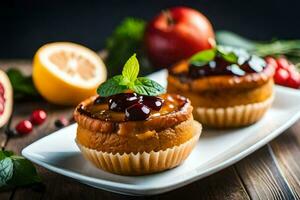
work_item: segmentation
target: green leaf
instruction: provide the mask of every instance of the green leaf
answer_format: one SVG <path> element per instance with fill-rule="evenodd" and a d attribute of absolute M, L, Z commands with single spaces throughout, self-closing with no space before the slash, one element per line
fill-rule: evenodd
<path fill-rule="evenodd" d="M 127 61 L 125 64 L 123 69 L 122 72 L 123 77 L 125 77 L 131 82 L 135 81 L 139 73 L 139 63 L 136 57 L 136 56 L 135 52 Z"/>
<path fill-rule="evenodd" d="M 18 100 L 20 100 L 26 98 L 30 98 L 30 99 L 39 97 L 39 94 L 34 86 L 31 76 L 26 76 L 22 74 L 20 70 L 13 68 L 12 68 L 6 71 L 9 78 L 13 88 L 14 92 L 14 98 Z"/>
<path fill-rule="evenodd" d="M 238 58 L 239 58 L 238 56 L 232 47 L 224 46 L 218 46 L 217 48 L 218 54 L 222 56 L 222 58 L 231 63 L 238 63 Z"/>
<path fill-rule="evenodd" d="M 42 181 L 41 180 L 41 179 L 38 175 L 36 170 L 33 164 L 28 160 L 21 156 L 12 155 L 11 158 L 13 162 L 14 172 L 12 179 L 9 182 L 9 184 L 16 186 L 26 185 L 34 183 Z"/>
<path fill-rule="evenodd" d="M 13 152 L 9 151 L 0 151 L 0 189 L 7 188 L 9 188 L 17 186 L 22 186 L 38 182 L 42 181 L 41 180 L 33 164 L 28 160 L 21 156 L 14 155 Z"/>
<path fill-rule="evenodd" d="M 3 158 L 9 157 L 13 155 L 13 152 L 11 151 L 2 151 L 4 150 L 0 151 L 0 160 L 5 159 Z"/>
<path fill-rule="evenodd" d="M 129 87 L 126 85 L 121 85 L 120 82 L 121 84 L 123 80 L 123 76 L 122 75 L 118 75 L 116 76 L 115 76 L 103 83 L 98 87 L 97 92 L 99 95 L 105 97 L 113 95 L 124 92 Z"/>
<path fill-rule="evenodd" d="M 133 53 L 137 52 L 141 66 L 141 73 L 144 74 L 154 71 L 150 64 L 146 54 L 143 49 L 143 41 L 144 31 L 146 26 L 146 22 L 144 20 L 130 17 L 123 20 L 115 29 L 113 33 L 109 37 L 106 41 L 105 49 L 108 51 L 108 56 L 105 60 L 106 65 L 109 69 L 110 76 L 115 75 L 121 72 L 123 66 L 126 61 Z"/>
<path fill-rule="evenodd" d="M 0 188 L 7 185 L 9 180 L 12 178 L 13 174 L 13 163 L 11 158 L 7 157 L 5 158 L 0 160 Z"/>
<path fill-rule="evenodd" d="M 201 51 L 193 55 L 189 60 L 189 62 L 197 66 L 203 66 L 207 64 L 208 62 L 213 60 L 216 55 L 216 49 L 211 49 L 207 50 Z"/>
<path fill-rule="evenodd" d="M 152 80 L 145 77 L 139 77 L 135 82 L 135 83 L 130 89 L 135 91 L 137 93 L 142 95 L 155 96 L 160 94 L 165 93 L 165 89 L 158 83 Z"/>

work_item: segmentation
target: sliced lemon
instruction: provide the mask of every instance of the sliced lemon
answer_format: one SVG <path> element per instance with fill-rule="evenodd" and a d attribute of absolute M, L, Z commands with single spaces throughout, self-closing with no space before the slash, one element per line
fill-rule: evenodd
<path fill-rule="evenodd" d="M 44 45 L 35 54 L 33 62 L 33 80 L 36 87 L 40 94 L 49 102 L 61 105 L 75 105 L 86 98 L 95 94 L 98 86 L 107 79 L 107 73 L 105 65 L 99 56 L 91 50 L 83 46 L 68 42 L 57 42 Z"/>

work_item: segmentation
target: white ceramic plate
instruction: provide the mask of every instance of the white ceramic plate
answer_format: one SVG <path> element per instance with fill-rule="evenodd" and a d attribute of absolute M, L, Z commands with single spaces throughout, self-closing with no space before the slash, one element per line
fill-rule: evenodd
<path fill-rule="evenodd" d="M 276 92 L 275 101 L 272 107 L 262 120 L 255 124 L 245 128 L 229 130 L 204 130 L 200 139 L 195 149 L 185 162 L 177 168 L 160 173 L 151 175 L 135 177 L 123 176 L 116 175 L 105 172 L 96 168 L 84 159 L 74 141 L 77 124 L 67 127 L 49 135 L 37 141 L 22 150 L 22 154 L 30 160 L 52 171 L 75 179 L 89 185 L 106 190 L 124 194 L 135 195 L 146 195 L 157 194 L 173 190 L 214 173 L 238 161 L 267 143 L 293 124 L 300 117 L 300 93 L 295 90 L 276 86 Z M 151 75 L 152 78 L 165 85 L 166 75 L 166 71 L 161 71 Z"/>

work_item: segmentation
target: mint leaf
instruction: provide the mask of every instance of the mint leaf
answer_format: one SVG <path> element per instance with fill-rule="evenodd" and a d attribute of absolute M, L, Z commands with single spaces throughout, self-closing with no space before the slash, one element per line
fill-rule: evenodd
<path fill-rule="evenodd" d="M 41 180 L 37 173 L 37 172 L 33 164 L 28 160 L 21 156 L 14 155 L 13 152 L 9 151 L 0 151 L 0 189 L 7 188 L 9 188 L 17 186 L 22 186 L 38 182 L 42 181 Z"/>
<path fill-rule="evenodd" d="M 164 93 L 165 91 L 164 87 L 163 87 L 158 83 L 152 80 L 145 77 L 139 77 L 135 82 L 135 84 L 130 89 L 135 91 L 137 93 L 142 95 L 155 96 Z"/>
<path fill-rule="evenodd" d="M 13 163 L 14 171 L 12 179 L 9 182 L 9 184 L 16 186 L 26 185 L 38 182 L 42 181 L 41 180 L 37 173 L 37 172 L 33 164 L 28 160 L 21 156 L 12 155 L 11 158 Z"/>
<path fill-rule="evenodd" d="M 0 160 L 0 188 L 7 185 L 9 180 L 12 178 L 13 174 L 13 163 L 11 158 L 7 157 Z"/>
<path fill-rule="evenodd" d="M 117 75 L 103 83 L 98 87 L 97 92 L 99 95 L 105 97 L 113 95 L 124 92 L 124 91 L 129 89 L 139 94 L 152 96 L 156 96 L 166 91 L 165 90 L 160 84 L 145 77 L 139 77 L 138 79 L 139 67 L 139 63 L 136 57 L 136 54 L 133 54 L 128 60 L 124 66 L 123 70 L 122 71 L 122 75 Z"/>
<path fill-rule="evenodd" d="M 0 160 L 5 159 L 3 158 L 9 157 L 13 155 L 13 152 L 11 151 L 0 151 Z"/>
<path fill-rule="evenodd" d="M 119 84 L 124 80 L 122 75 L 119 75 L 115 76 L 103 83 L 98 87 L 97 92 L 99 95 L 105 97 L 113 95 L 124 92 L 124 90 L 128 89 L 128 87 L 127 85 Z"/>
<path fill-rule="evenodd" d="M 209 61 L 211 61 L 215 58 L 216 54 L 216 49 L 208 49 L 210 50 L 205 50 L 197 53 L 192 56 L 189 60 L 189 62 L 197 66 L 202 66 L 206 65 Z"/>
<path fill-rule="evenodd" d="M 135 81 L 139 73 L 139 63 L 136 57 L 136 56 L 135 52 L 127 61 L 125 64 L 123 69 L 122 72 L 123 77 L 126 77 L 131 82 Z"/>
<path fill-rule="evenodd" d="M 218 46 L 217 48 L 218 54 L 222 56 L 222 58 L 231 63 L 238 63 L 238 56 L 237 54 L 232 47 Z"/>

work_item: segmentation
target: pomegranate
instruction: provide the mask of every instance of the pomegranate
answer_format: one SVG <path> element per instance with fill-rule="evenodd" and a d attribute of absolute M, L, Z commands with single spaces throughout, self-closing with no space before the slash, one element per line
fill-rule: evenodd
<path fill-rule="evenodd" d="M 6 73 L 1 70 L 0 71 L 0 128 L 4 126 L 6 124 L 10 117 L 12 113 L 13 101 L 13 90 L 9 79 L 6 74 Z"/>

